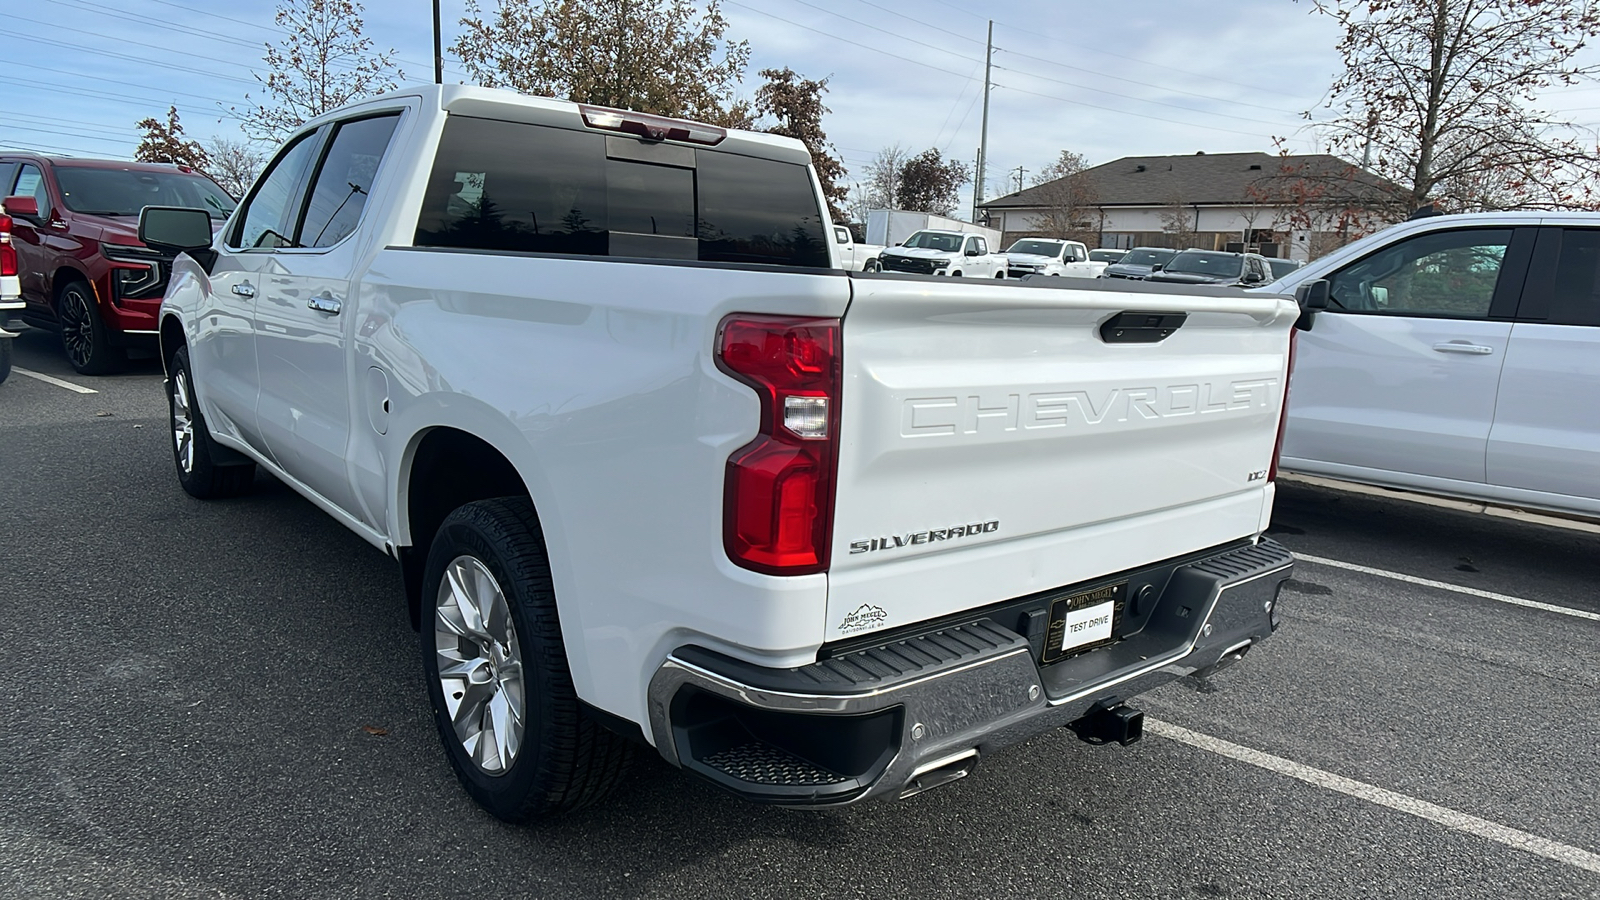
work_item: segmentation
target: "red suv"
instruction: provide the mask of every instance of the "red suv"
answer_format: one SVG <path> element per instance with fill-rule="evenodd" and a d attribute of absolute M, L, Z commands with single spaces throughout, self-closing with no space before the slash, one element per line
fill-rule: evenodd
<path fill-rule="evenodd" d="M 25 305 L 20 317 L 29 325 L 58 331 L 72 367 L 82 374 L 102 374 L 117 370 L 125 361 L 128 348 L 154 349 L 157 342 L 158 312 L 170 270 L 171 257 L 146 248 L 136 237 L 139 212 L 147 205 L 205 208 L 219 227 L 236 202 L 212 180 L 185 166 L 0 153 L 0 196 L 4 196 L 4 214 L 12 219 L 11 235 Z"/>

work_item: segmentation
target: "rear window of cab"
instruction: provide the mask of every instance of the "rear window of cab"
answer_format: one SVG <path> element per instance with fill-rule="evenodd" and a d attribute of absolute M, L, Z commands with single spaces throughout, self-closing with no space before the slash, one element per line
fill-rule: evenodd
<path fill-rule="evenodd" d="M 829 268 L 824 218 L 806 166 L 710 150 L 673 147 L 663 162 L 608 156 L 607 135 L 473 117 L 453 116 L 447 120 L 425 194 L 415 237 L 416 246 L 500 251 Z"/>

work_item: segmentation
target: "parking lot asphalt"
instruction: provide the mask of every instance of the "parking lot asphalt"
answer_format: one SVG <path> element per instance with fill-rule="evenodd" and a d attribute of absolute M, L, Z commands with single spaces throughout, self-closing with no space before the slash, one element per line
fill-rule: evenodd
<path fill-rule="evenodd" d="M 148 360 L 115 377 L 80 378 L 66 366 L 52 335 L 31 331 L 16 340 L 16 366 L 96 391 L 84 394 L 19 373 L 0 387 L 0 723 L 0 898 L 351 897 L 1600 897 L 1600 620 L 1600 536 L 1303 485 L 1281 484 L 1272 535 L 1301 554 L 1553 605 L 1569 612 L 1539 609 L 1318 563 L 1301 562 L 1284 600 L 1284 627 L 1237 666 L 1202 684 L 1188 679 L 1140 697 L 1153 733 L 1132 747 L 1089 747 L 1062 730 L 984 760 L 967 780 L 909 799 L 818 813 L 754 807 L 647 758 L 608 804 L 540 827 L 508 827 L 477 809 L 454 784 L 425 705 L 416 636 L 403 619 L 399 575 L 390 561 L 266 474 L 247 498 L 205 504 L 183 494 L 172 475 L 159 368 Z"/>

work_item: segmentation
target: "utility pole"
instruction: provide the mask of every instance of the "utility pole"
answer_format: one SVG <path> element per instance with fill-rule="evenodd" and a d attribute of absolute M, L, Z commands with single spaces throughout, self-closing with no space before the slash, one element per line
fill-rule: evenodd
<path fill-rule="evenodd" d="M 433 43 L 435 84 L 442 84 L 442 64 L 441 41 L 440 6 L 439 0 L 433 0 L 432 8 L 433 16 Z"/>
<path fill-rule="evenodd" d="M 1020 165 L 1016 169 L 1011 170 L 1016 180 L 1017 192 L 1020 193 L 1023 189 L 1024 176 L 1026 171 L 1024 167 Z"/>
<path fill-rule="evenodd" d="M 983 107 L 980 141 L 973 195 L 974 197 L 972 218 L 975 223 L 978 217 L 978 208 L 985 188 L 987 136 L 989 113 L 989 99 L 993 44 L 992 46 L 993 21 L 989 19 L 986 47 Z"/>

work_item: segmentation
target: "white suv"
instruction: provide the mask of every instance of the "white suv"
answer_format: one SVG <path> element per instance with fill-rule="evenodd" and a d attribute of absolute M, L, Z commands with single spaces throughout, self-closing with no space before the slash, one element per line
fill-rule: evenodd
<path fill-rule="evenodd" d="M 1600 214 L 1493 213 L 1425 218 L 1392 227 L 1284 276 L 1262 290 L 1284 294 L 1315 278 L 1330 281 L 1330 303 L 1299 341 L 1282 463 L 1286 470 L 1590 516 L 1600 515 L 1600 405 L 1592 400 L 1600 386 Z"/>

